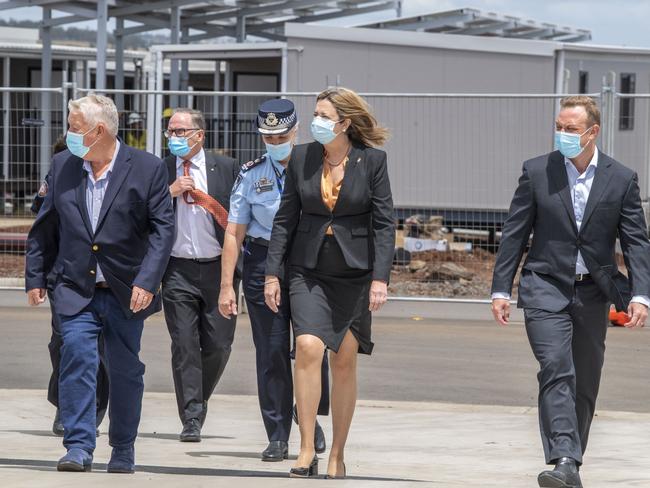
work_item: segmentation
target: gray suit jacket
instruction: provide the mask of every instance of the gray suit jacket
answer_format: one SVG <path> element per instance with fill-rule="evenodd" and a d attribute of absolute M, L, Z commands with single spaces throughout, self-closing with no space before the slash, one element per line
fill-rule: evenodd
<path fill-rule="evenodd" d="M 577 254 L 579 249 L 591 275 L 605 296 L 620 310 L 626 309 L 632 295 L 650 295 L 650 245 L 646 223 L 641 205 L 637 176 L 634 172 L 601 152 L 580 230 L 577 229 L 564 160 L 560 152 L 554 152 L 526 161 L 505 222 L 493 275 L 492 292 L 510 292 L 516 272 L 532 231 L 533 235 L 532 243 L 523 267 L 520 279 L 518 306 L 522 308 L 535 308 L 556 312 L 566 307 L 572 298 L 575 279 Z M 619 272 L 615 257 L 615 244 L 619 237 L 630 279 Z"/>

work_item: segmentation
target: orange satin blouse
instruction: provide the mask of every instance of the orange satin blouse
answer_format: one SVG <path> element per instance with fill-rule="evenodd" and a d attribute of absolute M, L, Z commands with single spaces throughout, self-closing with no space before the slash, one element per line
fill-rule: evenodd
<path fill-rule="evenodd" d="M 324 162 L 323 165 L 323 169 L 321 181 L 321 194 L 324 204 L 332 211 L 337 201 L 343 181 L 343 178 L 339 181 L 337 185 L 334 185 L 330 177 L 331 171 L 330 166 Z M 330 225 L 325 233 L 328 235 L 334 235 Z M 342 163 L 344 171 L 349 158 L 347 156 Z"/>

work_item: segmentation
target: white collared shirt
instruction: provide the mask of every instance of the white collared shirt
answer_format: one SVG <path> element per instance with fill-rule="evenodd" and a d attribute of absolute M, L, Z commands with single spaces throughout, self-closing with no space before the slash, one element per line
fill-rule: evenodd
<path fill-rule="evenodd" d="M 116 138 L 116 146 L 112 158 L 106 171 L 97 179 L 95 179 L 91 163 L 85 159 L 83 162 L 83 168 L 88 174 L 86 189 L 86 206 L 93 232 L 95 232 L 97 227 L 99 217 L 105 194 L 107 190 L 110 179 L 120 147 L 120 141 Z M 98 264 L 96 270 L 96 282 L 102 282 L 106 280 L 101 269 Z"/>
<path fill-rule="evenodd" d="M 595 148 L 594 154 L 585 171 L 581 175 L 571 160 L 565 157 L 564 161 L 567 174 L 570 192 L 577 228 L 580 231 L 585 209 L 594 178 L 598 163 L 599 151 Z M 588 274 L 589 271 L 585 263 L 580 250 L 578 250 L 576 265 L 576 274 Z"/>
<path fill-rule="evenodd" d="M 176 200 L 176 236 L 171 255 L 178 258 L 198 258 L 202 259 L 218 257 L 223 251 L 216 237 L 213 217 L 208 211 L 199 205 L 187 204 L 181 194 Z M 202 148 L 195 156 L 191 158 L 190 175 L 194 181 L 195 189 L 208 193 L 205 152 Z M 176 157 L 177 177 L 183 176 L 183 158 Z"/>

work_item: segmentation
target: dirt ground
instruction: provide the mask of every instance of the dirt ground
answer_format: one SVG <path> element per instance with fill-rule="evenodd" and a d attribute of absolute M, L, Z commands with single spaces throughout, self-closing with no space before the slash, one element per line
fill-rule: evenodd
<path fill-rule="evenodd" d="M 391 281 L 388 292 L 392 296 L 446 297 L 485 298 L 489 296 L 492 268 L 494 261 L 494 254 L 479 250 L 472 253 L 463 253 L 451 251 L 445 252 L 415 253 L 416 259 L 422 259 L 428 263 L 453 262 L 462 266 L 471 272 L 473 276 L 471 280 L 465 279 L 437 281 L 431 281 L 419 279 L 416 273 L 410 272 L 407 266 L 394 266 L 391 275 Z M 24 256 L 12 254 L 0 254 L 0 278 L 24 277 Z"/>
<path fill-rule="evenodd" d="M 462 298 L 489 298 L 495 255 L 476 247 L 472 252 L 458 251 L 450 251 L 444 252 L 428 251 L 411 254 L 412 261 L 422 261 L 427 264 L 424 270 L 413 272 L 406 266 L 394 266 L 391 275 L 391 282 L 389 288 L 389 295 L 396 296 L 445 297 Z M 431 279 L 432 271 L 444 263 L 454 263 L 467 271 L 469 276 L 446 279 Z"/>

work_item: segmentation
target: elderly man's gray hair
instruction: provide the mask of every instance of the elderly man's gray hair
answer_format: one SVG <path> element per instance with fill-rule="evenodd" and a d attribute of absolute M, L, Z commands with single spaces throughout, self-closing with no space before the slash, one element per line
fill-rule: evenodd
<path fill-rule="evenodd" d="M 85 122 L 91 126 L 95 126 L 100 122 L 104 123 L 109 133 L 113 136 L 117 136 L 119 120 L 117 109 L 113 101 L 109 98 L 101 95 L 91 94 L 75 100 L 70 100 L 68 104 L 68 108 L 70 112 L 77 111 L 83 114 Z"/>

